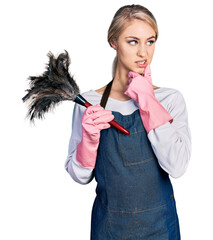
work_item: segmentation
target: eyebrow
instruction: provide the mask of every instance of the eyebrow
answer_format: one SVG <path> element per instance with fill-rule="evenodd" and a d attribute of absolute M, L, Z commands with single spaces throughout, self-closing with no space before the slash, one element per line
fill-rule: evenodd
<path fill-rule="evenodd" d="M 132 38 L 138 40 L 140 39 L 134 36 L 129 36 L 125 38 Z M 146 39 L 148 40 L 156 37 L 154 36 L 152 36 L 148 38 Z"/>

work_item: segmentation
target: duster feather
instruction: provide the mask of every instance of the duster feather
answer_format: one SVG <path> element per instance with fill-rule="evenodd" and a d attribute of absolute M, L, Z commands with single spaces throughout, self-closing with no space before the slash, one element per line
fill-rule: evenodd
<path fill-rule="evenodd" d="M 74 101 L 76 97 L 80 91 L 73 77 L 69 74 L 69 70 L 70 60 L 68 52 L 65 49 L 65 53 L 61 53 L 56 59 L 50 51 L 47 55 L 49 58 L 49 62 L 46 67 L 47 70 L 40 76 L 31 76 L 28 78 L 30 81 L 30 89 L 25 90 L 28 92 L 22 99 L 24 101 L 22 102 L 29 101 L 29 108 L 27 116 L 32 122 L 36 118 L 43 118 L 45 113 L 54 108 L 59 102 L 66 100 L 70 100 Z"/>
<path fill-rule="evenodd" d="M 59 103 L 65 100 L 70 100 L 87 107 L 92 106 L 89 102 L 80 95 L 80 91 L 73 77 L 70 75 L 69 70 L 70 59 L 67 51 L 65 49 L 65 53 L 61 53 L 56 59 L 50 51 L 47 55 L 49 58 L 49 62 L 46 67 L 48 69 L 40 76 L 31 76 L 28 78 L 30 81 L 30 89 L 25 90 L 29 92 L 22 98 L 23 102 L 29 101 L 29 109 L 27 115 L 33 123 L 34 118 L 38 118 L 42 119 L 45 113 L 52 109 Z M 129 131 L 113 120 L 112 119 L 109 123 L 124 133 L 129 135 Z"/>

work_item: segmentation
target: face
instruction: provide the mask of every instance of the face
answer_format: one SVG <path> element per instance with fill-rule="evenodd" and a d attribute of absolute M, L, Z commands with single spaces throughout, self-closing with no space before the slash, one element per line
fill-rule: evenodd
<path fill-rule="evenodd" d="M 151 63 L 153 57 L 155 46 L 155 32 L 151 26 L 145 22 L 141 20 L 133 19 L 123 31 L 120 35 L 116 41 L 111 42 L 112 47 L 117 51 L 118 61 L 117 67 L 118 67 L 127 73 L 131 71 L 141 74 L 143 73 L 146 66 Z"/>

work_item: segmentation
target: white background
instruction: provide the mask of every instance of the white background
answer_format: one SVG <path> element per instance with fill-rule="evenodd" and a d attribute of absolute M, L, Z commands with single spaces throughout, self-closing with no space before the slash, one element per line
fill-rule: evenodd
<path fill-rule="evenodd" d="M 37 120 L 35 126 L 30 125 L 29 121 L 25 119 L 27 108 L 21 99 L 25 94 L 24 90 L 28 88 L 28 75 L 40 75 L 44 70 L 48 59 L 46 55 L 50 50 L 56 55 L 65 49 L 69 52 L 72 62 L 69 70 L 75 77 L 82 92 L 102 87 L 111 80 L 111 67 L 115 52 L 107 43 L 107 31 L 114 14 L 120 7 L 126 4 L 140 4 L 145 6 L 153 13 L 157 20 L 159 28 L 159 38 L 156 44 L 156 50 L 151 66 L 154 85 L 175 88 L 182 92 L 188 108 L 189 122 L 192 135 L 192 152 L 191 161 L 187 171 L 181 178 L 172 179 L 180 222 L 182 240 L 201 239 L 213 239 L 212 228 L 213 201 L 212 188 L 212 170 L 213 165 L 212 128 L 212 67 L 213 63 L 212 26 L 213 18 L 211 0 L 202 1 L 182 0 L 177 1 L 165 0 L 127 1 L 123 0 L 109 1 L 100 1 L 96 0 L 84 1 L 60 0 L 14 1 L 8 0 L 0 3 L 0 54 L 1 80 L 0 103 L 1 117 L 0 132 L 1 140 L 0 173 L 0 239 L 5 240 L 23 239 L 22 240 L 89 239 L 92 203 L 95 197 L 96 180 L 87 185 L 81 185 L 73 181 L 65 170 L 64 165 L 66 159 L 71 129 L 73 102 L 64 102 L 51 113 L 47 113 L 45 121 Z"/>

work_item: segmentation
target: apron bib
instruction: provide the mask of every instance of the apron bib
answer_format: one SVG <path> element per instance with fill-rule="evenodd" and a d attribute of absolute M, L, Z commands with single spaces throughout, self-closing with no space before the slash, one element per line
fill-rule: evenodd
<path fill-rule="evenodd" d="M 168 174 L 159 166 L 158 161 L 154 153 L 141 119 L 139 110 L 137 110 L 129 115 L 123 115 L 118 112 L 112 112 L 115 118 L 113 119 L 129 130 L 130 135 L 125 134 L 112 127 L 101 131 L 100 143 L 99 145 L 96 164 L 94 171 L 94 175 L 97 182 L 96 193 L 97 194 L 93 205 L 91 224 L 91 239 L 96 240 L 179 240 L 180 236 L 179 225 L 173 190 Z"/>

